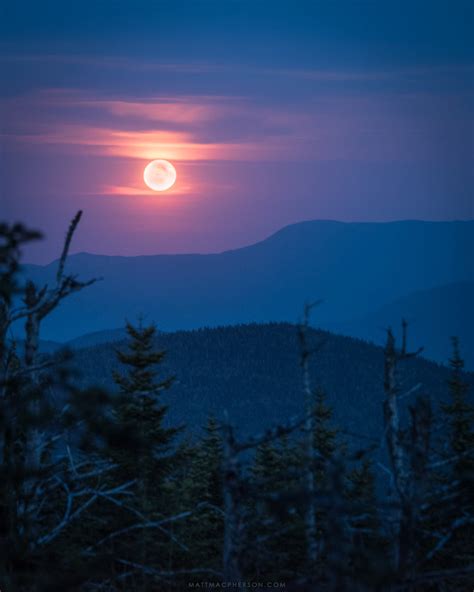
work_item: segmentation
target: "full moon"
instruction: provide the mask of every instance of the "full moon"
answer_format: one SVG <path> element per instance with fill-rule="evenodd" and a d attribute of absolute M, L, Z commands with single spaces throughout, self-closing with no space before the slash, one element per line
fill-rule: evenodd
<path fill-rule="evenodd" d="M 165 191 L 173 186 L 177 177 L 176 171 L 173 165 L 169 162 L 165 160 L 153 160 L 144 168 L 144 182 L 149 188 L 155 191 Z"/>

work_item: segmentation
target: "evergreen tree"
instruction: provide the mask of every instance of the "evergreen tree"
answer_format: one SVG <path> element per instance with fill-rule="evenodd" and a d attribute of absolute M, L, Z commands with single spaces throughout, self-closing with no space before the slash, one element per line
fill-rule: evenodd
<path fill-rule="evenodd" d="M 473 428 L 474 408 L 468 399 L 469 386 L 463 374 L 464 362 L 461 356 L 458 338 L 452 338 L 453 352 L 450 362 L 451 374 L 448 384 L 450 395 L 450 402 L 441 407 L 447 419 L 448 449 L 444 452 L 445 462 L 441 461 L 442 472 L 438 474 L 438 489 L 442 492 L 434 501 L 429 519 L 435 526 L 438 532 L 443 533 L 444 546 L 440 546 L 432 558 L 439 565 L 450 567 L 472 564 L 474 557 L 474 544 L 472 534 L 472 525 L 474 521 L 474 505 L 472 495 L 474 484 L 474 432 Z M 432 548 L 437 549 L 440 539 L 431 542 Z"/>
<path fill-rule="evenodd" d="M 129 338 L 128 351 L 117 351 L 117 358 L 128 370 L 127 374 L 113 373 L 114 380 L 120 389 L 120 398 L 115 414 L 117 422 L 135 437 L 137 445 L 135 451 L 121 450 L 114 455 L 118 468 L 114 478 L 135 480 L 137 494 L 128 506 L 130 513 L 122 528 L 126 528 L 140 518 L 141 528 L 131 529 L 129 534 L 114 540 L 110 550 L 114 556 L 120 556 L 122 561 L 134 562 L 144 566 L 134 584 L 142 591 L 153 589 L 153 578 L 150 570 L 158 569 L 168 561 L 174 534 L 163 528 L 153 528 L 149 526 L 164 517 L 169 510 L 169 500 L 167 496 L 166 478 L 172 473 L 177 456 L 173 441 L 179 429 L 165 426 L 167 407 L 160 399 L 162 392 L 171 386 L 172 378 L 159 378 L 157 368 L 164 358 L 165 352 L 156 350 L 153 344 L 157 329 L 153 326 L 137 326 L 127 323 L 126 328 Z M 126 579 L 123 585 L 130 586 Z"/>
<path fill-rule="evenodd" d="M 376 481 L 371 460 L 366 458 L 351 470 L 348 476 L 347 495 L 349 511 L 349 519 L 352 531 L 351 565 L 350 570 L 354 581 L 362 582 L 366 585 L 382 584 L 385 573 L 387 547 L 380 533 L 380 522 L 378 514 L 378 502 L 376 492 Z"/>
<path fill-rule="evenodd" d="M 264 442 L 256 449 L 254 462 L 250 469 L 249 490 L 253 493 L 249 500 L 249 527 L 248 531 L 249 565 L 245 568 L 251 576 L 257 579 L 266 578 L 287 579 L 293 576 L 304 555 L 304 529 L 301 512 L 298 513 L 298 500 L 293 499 L 298 479 L 295 474 L 298 469 L 297 464 L 300 459 L 286 438 L 281 440 Z"/>
<path fill-rule="evenodd" d="M 344 450 L 338 437 L 339 431 L 332 423 L 333 415 L 333 409 L 327 404 L 325 392 L 321 388 L 317 388 L 314 394 L 314 401 L 312 406 L 313 420 L 313 439 L 312 458 L 305 461 L 310 462 L 314 473 L 314 500 L 316 511 L 316 520 L 318 555 L 316 564 L 309 567 L 313 575 L 319 577 L 326 577 L 325 573 L 329 569 L 340 570 L 340 565 L 334 565 L 340 561 L 332 557 L 335 549 L 339 555 L 345 545 L 339 538 L 339 529 L 334 530 L 336 526 L 332 519 L 340 515 L 341 510 L 334 507 L 342 502 L 343 491 L 338 491 L 342 486 L 343 479 L 342 454 Z M 341 483 L 341 485 L 336 484 L 335 480 Z"/>
<path fill-rule="evenodd" d="M 196 484 L 196 491 L 201 501 L 208 503 L 218 508 L 222 507 L 222 492 L 221 473 L 222 451 L 222 441 L 219 425 L 213 416 L 210 416 L 204 430 L 204 435 L 198 447 L 196 456 L 192 466 L 192 474 Z"/>
<path fill-rule="evenodd" d="M 333 456 L 339 446 L 338 439 L 338 434 L 339 430 L 332 425 L 333 411 L 331 407 L 326 403 L 326 397 L 323 390 L 317 389 L 315 396 L 313 408 L 314 424 L 313 449 L 315 454 L 313 465 L 315 469 L 316 485 L 322 488 L 326 479 L 325 470 L 327 463 Z"/>
<path fill-rule="evenodd" d="M 129 338 L 128 351 L 117 351 L 117 358 L 128 370 L 126 376 L 115 371 L 113 376 L 122 396 L 116 412 L 116 419 L 125 428 L 131 431 L 138 440 L 138 451 L 131 454 L 121 453 L 119 460 L 122 467 L 129 475 L 138 478 L 144 497 L 151 488 L 156 488 L 159 482 L 166 474 L 173 459 L 173 442 L 178 429 L 164 426 L 167 406 L 160 401 L 160 394 L 171 386 L 173 378 L 158 379 L 156 367 L 163 361 L 166 352 L 154 350 L 154 341 L 156 330 L 155 326 L 143 327 L 139 324 L 138 328 L 127 322 L 126 328 Z"/>
<path fill-rule="evenodd" d="M 186 566 L 219 570 L 222 563 L 221 557 L 223 541 L 223 504 L 222 481 L 222 442 L 219 423 L 211 415 L 204 429 L 203 436 L 188 456 L 188 468 L 186 476 L 177 495 L 182 499 L 186 509 L 193 512 L 187 522 L 183 526 L 185 539 L 189 550 L 185 557 Z"/>
<path fill-rule="evenodd" d="M 470 404 L 467 397 L 469 387 L 463 375 L 464 363 L 460 353 L 459 342 L 457 337 L 452 338 L 453 354 L 450 360 L 451 376 L 448 383 L 451 399 L 450 403 L 443 406 L 443 410 L 448 419 L 449 439 L 449 454 L 455 458 L 453 465 L 453 477 L 460 479 L 472 478 L 472 473 L 474 469 L 474 433 L 473 429 L 474 411 L 474 406 Z"/>

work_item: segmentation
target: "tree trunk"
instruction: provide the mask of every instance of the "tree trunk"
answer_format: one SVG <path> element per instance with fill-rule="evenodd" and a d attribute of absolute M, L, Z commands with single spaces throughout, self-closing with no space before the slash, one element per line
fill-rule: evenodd
<path fill-rule="evenodd" d="M 223 568 L 224 580 L 227 582 L 237 582 L 242 579 L 240 567 L 240 554 L 242 542 L 243 526 L 242 507 L 240 497 L 241 482 L 240 479 L 240 470 L 232 429 L 228 424 L 225 427 L 223 446 L 223 490 L 224 512 L 224 537 L 223 560 Z"/>

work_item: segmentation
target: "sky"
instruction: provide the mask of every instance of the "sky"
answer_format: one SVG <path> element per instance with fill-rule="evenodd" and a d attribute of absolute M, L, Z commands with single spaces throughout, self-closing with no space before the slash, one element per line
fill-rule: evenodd
<path fill-rule="evenodd" d="M 470 1 L 285 1 L 115 1 L 2 2 L 0 18 L 0 219 L 19 220 L 43 231 L 46 239 L 27 252 L 28 260 L 44 264 L 57 257 L 68 221 L 79 208 L 85 213 L 72 250 L 113 255 L 201 252 L 217 252 L 257 242 L 284 226 L 301 220 L 384 221 L 404 219 L 446 220 L 473 219 L 474 3 Z M 165 193 L 152 192 L 143 182 L 143 169 L 153 159 L 168 159 L 177 170 L 177 183 Z"/>

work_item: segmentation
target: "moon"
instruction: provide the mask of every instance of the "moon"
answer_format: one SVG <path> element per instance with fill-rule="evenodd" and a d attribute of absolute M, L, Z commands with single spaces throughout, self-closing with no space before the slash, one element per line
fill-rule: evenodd
<path fill-rule="evenodd" d="M 166 160 L 153 160 L 144 168 L 144 182 L 149 188 L 155 191 L 165 191 L 173 186 L 176 181 L 177 175 L 176 170 L 172 164 Z"/>

